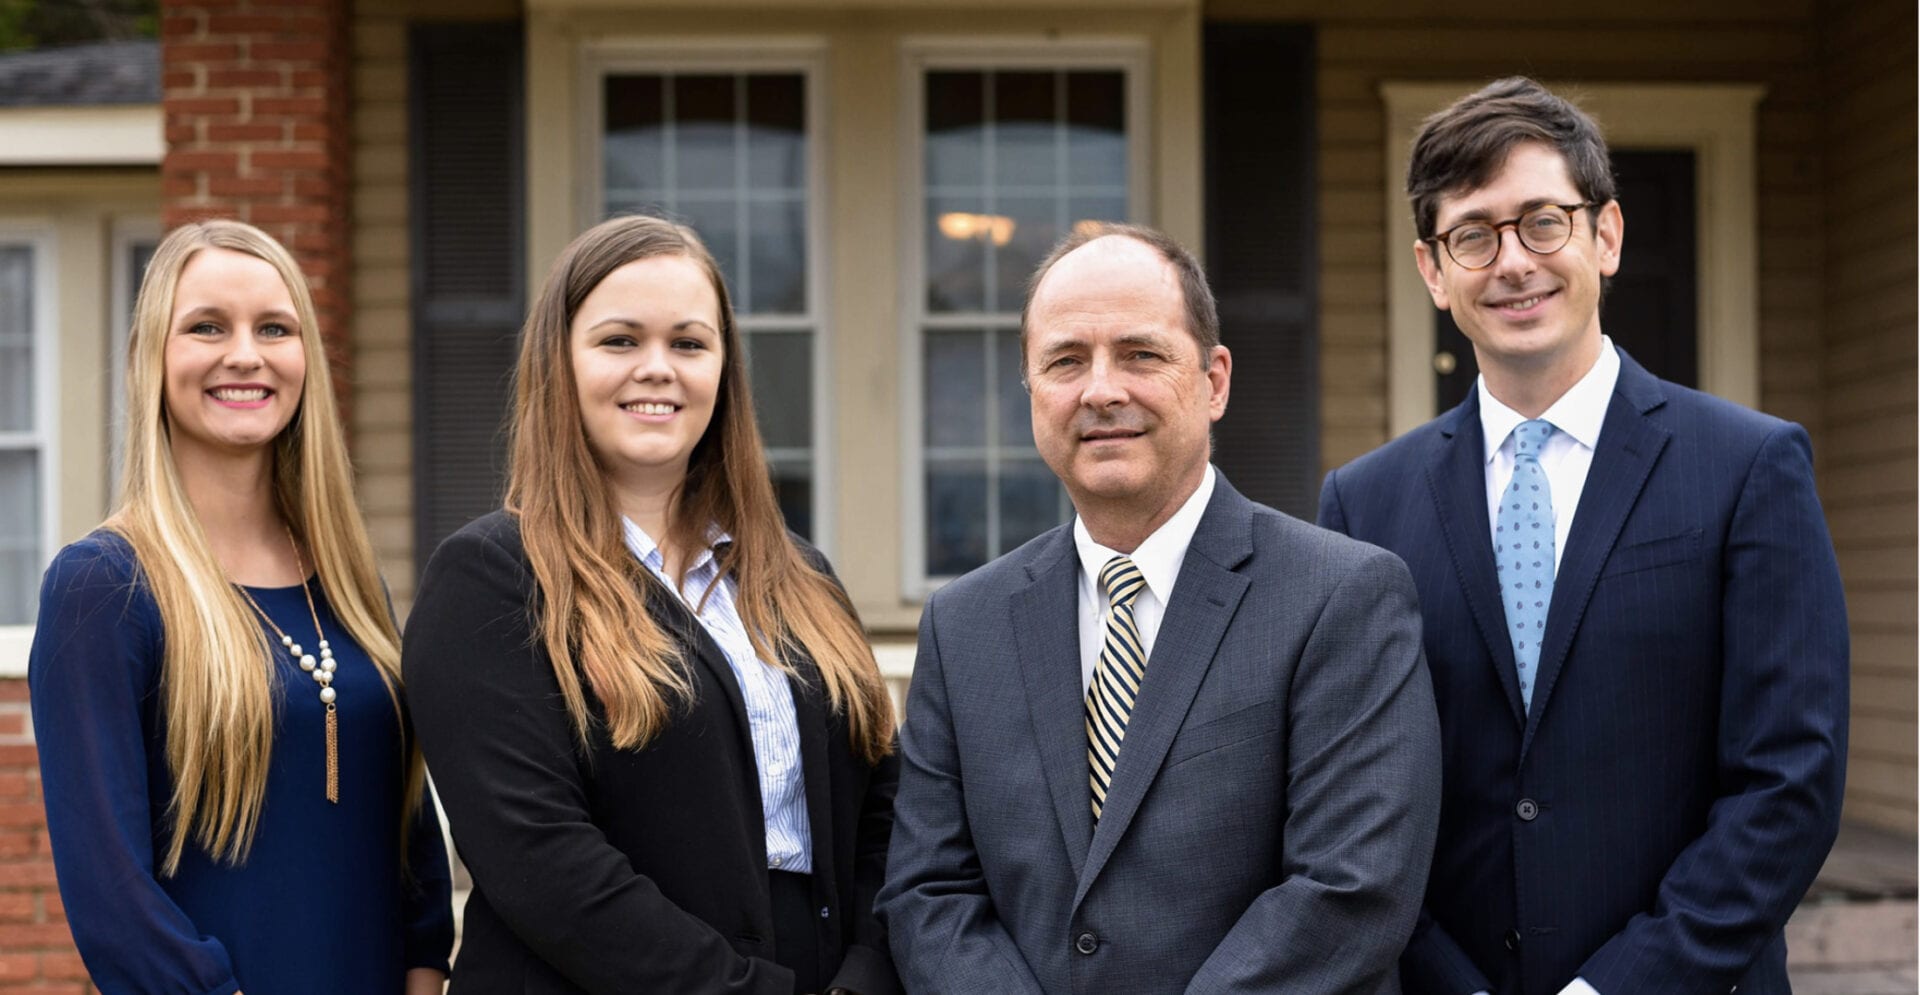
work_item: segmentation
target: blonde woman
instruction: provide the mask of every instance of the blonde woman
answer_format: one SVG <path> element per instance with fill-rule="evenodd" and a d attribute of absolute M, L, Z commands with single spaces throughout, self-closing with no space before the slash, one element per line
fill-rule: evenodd
<path fill-rule="evenodd" d="M 58 554 L 44 579 L 29 673 L 50 840 L 66 915 L 85 965 L 102 993 L 421 993 L 441 991 L 452 937 L 447 860 L 400 694 L 398 637 L 353 496 L 342 428 L 307 285 L 287 250 L 255 227 L 212 220 L 175 229 L 157 248 L 139 291 L 129 349 L 128 432 L 121 501 L 103 526 Z"/>
<path fill-rule="evenodd" d="M 726 290 L 713 259 L 691 231 L 656 218 L 628 217 L 605 222 L 575 239 L 554 266 L 522 331 L 506 510 L 478 519 L 445 541 L 429 563 L 406 636 L 404 660 L 422 740 L 474 883 L 453 993 L 895 993 L 899 987 L 872 904 L 883 875 L 897 765 L 892 753 L 893 708 L 852 607 L 819 558 L 785 532 L 771 486 Z"/>

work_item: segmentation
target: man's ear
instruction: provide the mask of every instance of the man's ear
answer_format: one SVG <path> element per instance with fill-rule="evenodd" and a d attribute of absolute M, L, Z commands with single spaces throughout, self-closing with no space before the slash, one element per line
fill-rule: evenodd
<path fill-rule="evenodd" d="M 1602 276 L 1613 276 L 1619 268 L 1624 237 L 1624 217 L 1617 199 L 1596 210 L 1594 218 L 1597 262 Z"/>
<path fill-rule="evenodd" d="M 1433 243 L 1425 240 L 1416 240 L 1414 247 L 1417 267 L 1435 305 L 1439 309 L 1445 311 L 1450 309 L 1448 294 L 1439 269 L 1439 264 Z"/>
<path fill-rule="evenodd" d="M 1230 391 L 1231 357 L 1229 350 L 1223 345 L 1213 346 L 1207 357 L 1205 371 L 1210 386 L 1209 405 L 1210 420 L 1217 421 L 1224 415 Z"/>

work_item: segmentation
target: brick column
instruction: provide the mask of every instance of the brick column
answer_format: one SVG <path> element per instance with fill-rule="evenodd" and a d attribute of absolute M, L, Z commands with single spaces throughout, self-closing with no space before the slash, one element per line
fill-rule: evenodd
<path fill-rule="evenodd" d="M 254 224 L 281 240 L 297 257 L 309 281 L 343 406 L 351 397 L 345 386 L 350 340 L 351 213 L 350 78 L 350 0 L 162 0 L 161 24 L 166 154 L 161 167 L 166 226 L 209 217 L 231 217 Z"/>
<path fill-rule="evenodd" d="M 76 995 L 92 989 L 71 940 L 56 885 L 42 808 L 37 757 L 28 717 L 26 680 L 19 678 L 0 678 L 0 992 L 30 992 L 48 995 Z"/>

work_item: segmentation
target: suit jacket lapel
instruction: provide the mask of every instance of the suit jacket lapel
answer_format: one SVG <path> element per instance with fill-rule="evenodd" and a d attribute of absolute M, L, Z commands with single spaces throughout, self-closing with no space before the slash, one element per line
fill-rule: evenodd
<path fill-rule="evenodd" d="M 705 670 L 707 684 L 720 690 L 731 712 L 736 732 L 736 743 L 746 761 L 743 774 L 754 811 L 764 822 L 764 814 L 761 810 L 756 757 L 753 747 L 751 728 L 742 692 L 725 655 L 688 607 L 652 575 L 643 578 L 644 594 L 650 613 L 676 635 L 683 651 L 690 651 L 698 666 Z M 764 834 L 755 835 L 762 849 L 759 858 L 764 864 Z"/>
<path fill-rule="evenodd" d="M 1619 375 L 1556 576 L 1543 644 L 1532 708 L 1519 758 L 1524 761 L 1540 717 L 1552 693 L 1602 568 L 1671 433 L 1646 415 L 1665 402 L 1660 382 L 1622 352 Z"/>
<path fill-rule="evenodd" d="M 1151 652 L 1145 678 L 1128 723 L 1112 781 L 1075 896 L 1077 907 L 1126 831 L 1164 759 L 1213 660 L 1217 648 L 1248 587 L 1248 579 L 1233 571 L 1252 553 L 1251 527 L 1252 505 L 1218 475 L 1215 489 L 1188 549 Z"/>
<path fill-rule="evenodd" d="M 789 678 L 799 735 L 803 784 L 812 844 L 812 872 L 817 890 L 824 889 L 830 896 L 834 891 L 833 841 L 835 837 L 828 761 L 830 720 L 822 678 L 811 661 L 801 660 Z"/>
<path fill-rule="evenodd" d="M 1484 440 L 1479 413 L 1477 389 L 1451 413 L 1427 468 L 1427 478 L 1452 562 L 1459 577 L 1461 587 L 1508 702 L 1516 727 L 1525 722 L 1511 640 L 1507 636 L 1506 616 L 1499 597 L 1489 529 Z"/>
<path fill-rule="evenodd" d="M 1090 775 L 1081 688 L 1077 599 L 1078 565 L 1071 529 L 1062 527 L 1028 565 L 1030 583 L 1008 595 L 1018 653 L 1018 671 L 1023 682 L 1032 730 L 1066 850 L 1075 876 L 1080 876 L 1092 832 Z"/>

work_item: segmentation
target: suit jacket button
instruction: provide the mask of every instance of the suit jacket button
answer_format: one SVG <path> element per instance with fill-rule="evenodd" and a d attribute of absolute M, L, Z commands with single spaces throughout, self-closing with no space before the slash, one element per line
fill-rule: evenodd
<path fill-rule="evenodd" d="M 1539 814 L 1539 806 L 1533 799 L 1523 798 L 1517 804 L 1515 808 L 1516 815 L 1523 821 L 1533 821 Z"/>
<path fill-rule="evenodd" d="M 1517 929 L 1509 929 L 1504 936 L 1504 944 L 1509 951 L 1517 951 L 1520 941 L 1520 935 Z"/>
<path fill-rule="evenodd" d="M 1092 955 L 1098 948 L 1098 940 L 1093 932 L 1083 932 L 1076 938 L 1075 948 L 1081 955 Z"/>

